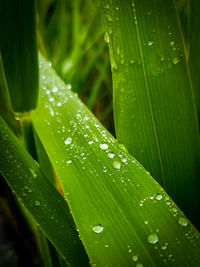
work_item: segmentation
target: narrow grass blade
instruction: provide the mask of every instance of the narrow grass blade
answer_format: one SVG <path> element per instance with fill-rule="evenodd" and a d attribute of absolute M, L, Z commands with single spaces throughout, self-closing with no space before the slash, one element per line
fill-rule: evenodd
<path fill-rule="evenodd" d="M 179 266 L 186 265 L 200 265 L 200 243 L 199 234 L 169 197 L 136 160 L 109 134 L 78 98 L 75 94 L 71 92 L 55 73 L 48 62 L 40 58 L 40 70 L 41 76 L 40 85 L 41 89 L 38 109 L 33 114 L 33 122 L 37 133 L 49 157 L 61 183 L 66 197 L 79 230 L 80 236 L 93 265 L 98 266 L 141 266 L 158 266 L 175 264 Z"/>
<path fill-rule="evenodd" d="M 189 65 L 191 78 L 194 91 L 194 94 L 197 112 L 198 118 L 200 121 L 200 69 L 200 49 L 199 51 L 200 43 L 200 31 L 199 33 L 200 25 L 200 21 L 199 17 L 200 9 L 200 1 L 196 0 L 190 0 L 189 3 L 190 3 L 189 14 Z"/>
<path fill-rule="evenodd" d="M 200 146 L 199 133 L 192 89 L 188 73 L 179 23 L 173 1 L 147 0 L 124 0 L 116 1 L 98 1 L 106 33 L 106 39 L 109 44 L 112 69 L 114 92 L 114 113 L 116 133 L 117 137 L 127 148 L 144 166 L 165 189 L 173 199 L 185 212 L 196 225 L 200 225 L 199 216 L 199 186 L 200 164 Z"/>
<path fill-rule="evenodd" d="M 78 238 L 77 232 L 66 202 L 58 192 L 43 174 L 36 163 L 31 157 L 23 148 L 19 143 L 15 136 L 11 132 L 1 117 L 0 120 L 0 148 L 1 152 L 0 171 L 20 201 L 27 209 L 39 225 L 44 233 L 54 245 L 64 258 L 68 262 L 73 266 L 82 266 L 87 265 L 87 257 L 82 246 L 81 242 Z"/>
<path fill-rule="evenodd" d="M 1 1 L 0 16 L 0 48 L 3 63 L 11 101 L 14 111 L 21 112 L 29 111 L 35 108 L 37 103 L 38 89 L 38 62 L 37 53 L 35 11 L 34 0 L 8 0 L 4 1 Z"/>

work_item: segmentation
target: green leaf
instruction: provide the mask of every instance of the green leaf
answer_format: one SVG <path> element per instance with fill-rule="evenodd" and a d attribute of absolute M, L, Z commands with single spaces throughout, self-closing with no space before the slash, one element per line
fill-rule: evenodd
<path fill-rule="evenodd" d="M 26 151 L 25 151 L 16 138 L 8 128 L 8 127 L 0 116 L 0 148 L 1 152 L 0 171 L 20 201 L 27 209 L 39 225 L 41 229 L 65 259 L 68 262 L 73 266 L 87 265 L 87 258 L 81 243 L 77 236 L 77 232 L 66 202 L 54 187 L 43 174 L 36 163 Z"/>
<path fill-rule="evenodd" d="M 200 25 L 199 15 L 200 11 L 200 1 L 196 0 L 190 0 L 189 3 L 190 3 L 189 14 L 189 65 L 192 83 L 194 91 L 194 94 L 197 112 L 198 117 L 200 120 L 200 68 L 200 53 L 199 49 L 200 45 L 200 35 L 199 31 Z"/>
<path fill-rule="evenodd" d="M 200 146 L 199 133 L 192 89 L 188 72 L 177 14 L 172 0 L 167 1 L 153 0 L 154 1 L 144 0 L 127 1 L 119 0 L 117 1 L 98 1 L 109 44 L 112 70 L 114 97 L 114 113 L 116 133 L 118 140 L 124 143 L 130 153 L 134 155 L 165 189 L 173 199 L 184 211 L 195 224 L 199 226 L 199 202 Z"/>
<path fill-rule="evenodd" d="M 7 0 L 1 2 L 0 17 L 0 50 L 2 55 L 2 59 L 11 100 L 12 106 L 15 112 L 22 112 L 29 111 L 36 108 L 38 92 L 38 64 L 37 51 L 36 34 L 35 1 L 33 0 L 26 1 L 26 0 Z"/>
<path fill-rule="evenodd" d="M 140 164 L 125 150 L 123 145 L 119 144 L 104 128 L 71 90 L 67 89 L 65 83 L 61 81 L 52 68 L 50 63 L 40 57 L 40 71 L 41 75 L 40 84 L 41 89 L 38 108 L 32 117 L 35 129 L 49 157 L 61 183 L 67 200 L 78 228 L 83 243 L 93 265 L 98 266 L 136 266 L 155 266 L 170 265 L 175 262 L 176 266 L 191 265 L 200 265 L 200 243 L 199 234 L 184 216 L 180 210 L 158 184 Z"/>

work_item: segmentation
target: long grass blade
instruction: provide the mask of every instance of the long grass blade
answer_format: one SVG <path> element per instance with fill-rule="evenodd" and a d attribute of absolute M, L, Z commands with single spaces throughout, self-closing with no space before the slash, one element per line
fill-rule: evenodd
<path fill-rule="evenodd" d="M 11 100 L 12 106 L 15 112 L 22 112 L 29 111 L 35 108 L 37 103 L 38 89 L 38 61 L 37 54 L 36 31 L 35 4 L 35 0 L 7 0 L 5 1 L 1 1 L 0 16 L 0 50 L 2 55 L 2 59 Z"/>
<path fill-rule="evenodd" d="M 175 264 L 179 266 L 186 265 L 200 265 L 199 257 L 200 243 L 199 234 L 184 216 L 179 209 L 159 185 L 152 178 L 149 174 L 104 128 L 71 90 L 67 89 L 65 83 L 61 81 L 52 68 L 50 63 L 40 58 L 40 71 L 41 75 L 40 84 L 41 89 L 38 108 L 33 115 L 33 122 L 37 133 L 61 182 L 65 197 L 68 202 L 83 242 L 92 264 L 96 266 L 140 266 L 158 266 Z"/>
<path fill-rule="evenodd" d="M 106 41 L 109 43 L 114 91 L 114 113 L 116 133 L 117 137 L 127 148 L 145 167 L 152 175 L 166 190 L 173 199 L 185 212 L 198 227 L 199 223 L 199 186 L 200 164 L 200 145 L 198 125 L 192 88 L 188 72 L 177 13 L 173 1 L 147 0 L 119 1 L 98 1 L 106 33 Z"/>
<path fill-rule="evenodd" d="M 64 258 L 69 263 L 73 266 L 82 266 L 87 265 L 87 257 L 82 246 L 81 242 L 78 237 L 78 234 L 74 226 L 74 223 L 70 213 L 66 202 L 54 187 L 43 174 L 36 163 L 26 151 L 22 147 L 17 139 L 8 128 L 8 127 L 1 117 L 0 120 L 0 148 L 1 152 L 0 171 L 20 201 L 27 209 L 36 221 L 44 233 L 54 245 Z"/>

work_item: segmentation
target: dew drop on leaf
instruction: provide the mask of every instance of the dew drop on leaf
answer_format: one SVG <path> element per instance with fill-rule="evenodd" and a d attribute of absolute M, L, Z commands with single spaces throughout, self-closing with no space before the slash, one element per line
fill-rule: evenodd
<path fill-rule="evenodd" d="M 108 157 L 112 159 L 112 157 L 113 159 L 115 155 L 112 153 L 108 153 Z"/>
<path fill-rule="evenodd" d="M 151 40 L 149 41 L 148 42 L 148 46 L 151 46 L 155 43 Z"/>
<path fill-rule="evenodd" d="M 118 169 L 118 171 L 121 167 L 121 163 L 118 161 L 114 161 L 113 164 L 114 168 Z"/>
<path fill-rule="evenodd" d="M 149 238 L 147 239 L 149 243 L 154 244 L 158 242 L 158 238 L 157 234 L 151 234 L 147 237 Z"/>
<path fill-rule="evenodd" d="M 109 44 L 110 40 L 108 32 L 105 32 L 104 39 L 107 44 L 108 42 Z"/>
<path fill-rule="evenodd" d="M 104 150 L 108 149 L 108 145 L 106 144 L 100 144 L 100 148 L 103 150 Z"/>
<path fill-rule="evenodd" d="M 173 61 L 172 61 L 174 65 L 178 64 L 180 61 L 180 59 L 179 59 L 177 57 L 173 58 Z"/>
<path fill-rule="evenodd" d="M 92 228 L 93 232 L 97 233 L 97 234 L 101 233 L 104 229 L 102 225 L 101 224 L 96 224 L 98 225 L 94 225 Z"/>
<path fill-rule="evenodd" d="M 69 136 L 65 141 L 64 143 L 67 145 L 67 144 L 71 144 L 72 140 L 71 136 L 70 138 Z"/>
<path fill-rule="evenodd" d="M 162 195 L 157 195 L 156 198 L 157 200 L 161 200 L 162 199 Z"/>
<path fill-rule="evenodd" d="M 34 203 L 34 205 L 38 207 L 39 205 L 40 207 L 40 201 L 36 200 Z"/>
<path fill-rule="evenodd" d="M 132 256 L 132 260 L 135 261 L 139 260 L 138 259 L 138 257 L 139 256 L 136 255 Z"/>
<path fill-rule="evenodd" d="M 186 218 L 182 217 L 181 216 L 178 220 L 178 222 L 181 226 L 186 227 L 188 224 L 188 220 Z"/>

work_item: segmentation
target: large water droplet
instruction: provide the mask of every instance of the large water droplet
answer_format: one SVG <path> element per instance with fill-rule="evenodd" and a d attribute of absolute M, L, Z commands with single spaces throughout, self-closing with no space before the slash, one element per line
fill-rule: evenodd
<path fill-rule="evenodd" d="M 121 163 L 118 161 L 114 161 L 113 164 L 114 168 L 119 169 L 121 168 Z"/>
<path fill-rule="evenodd" d="M 98 225 L 94 225 L 92 229 L 93 231 L 94 232 L 98 234 L 102 232 L 104 229 L 102 225 L 100 224 L 96 224 Z"/>
<path fill-rule="evenodd" d="M 177 57 L 173 58 L 173 61 L 172 61 L 174 65 L 178 64 L 180 61 L 180 59 L 179 59 Z"/>
<path fill-rule="evenodd" d="M 67 144 L 71 144 L 72 140 L 72 139 L 73 138 L 70 137 L 66 138 L 66 139 L 64 143 L 67 145 Z"/>
<path fill-rule="evenodd" d="M 186 218 L 182 217 L 181 216 L 178 220 L 178 222 L 181 226 L 186 227 L 188 224 L 188 220 Z"/>
<path fill-rule="evenodd" d="M 147 44 L 149 45 L 147 46 L 151 46 L 155 43 L 151 40 L 150 41 L 149 40 Z"/>
<path fill-rule="evenodd" d="M 38 207 L 39 205 L 40 207 L 40 201 L 36 200 L 34 203 L 34 205 Z"/>
<path fill-rule="evenodd" d="M 30 171 L 32 176 L 35 178 L 37 177 L 37 175 L 35 171 L 33 169 L 29 168 Z"/>
<path fill-rule="evenodd" d="M 108 43 L 110 42 L 110 38 L 108 32 L 105 32 L 104 37 L 105 42 Z"/>
<path fill-rule="evenodd" d="M 156 198 L 157 200 L 161 200 L 162 199 L 162 195 L 157 195 Z"/>
<path fill-rule="evenodd" d="M 139 260 L 138 259 L 138 257 L 139 256 L 136 255 L 132 256 L 132 260 L 135 261 Z"/>
<path fill-rule="evenodd" d="M 157 243 L 159 239 L 158 238 L 157 234 L 153 234 L 149 235 L 147 240 L 148 240 L 149 243 L 153 244 Z"/>
<path fill-rule="evenodd" d="M 104 150 L 108 149 L 108 145 L 106 144 L 100 144 L 100 148 L 103 150 Z"/>
<path fill-rule="evenodd" d="M 115 155 L 113 154 L 115 153 L 108 153 L 108 157 L 112 159 L 112 157 L 113 159 Z"/>

